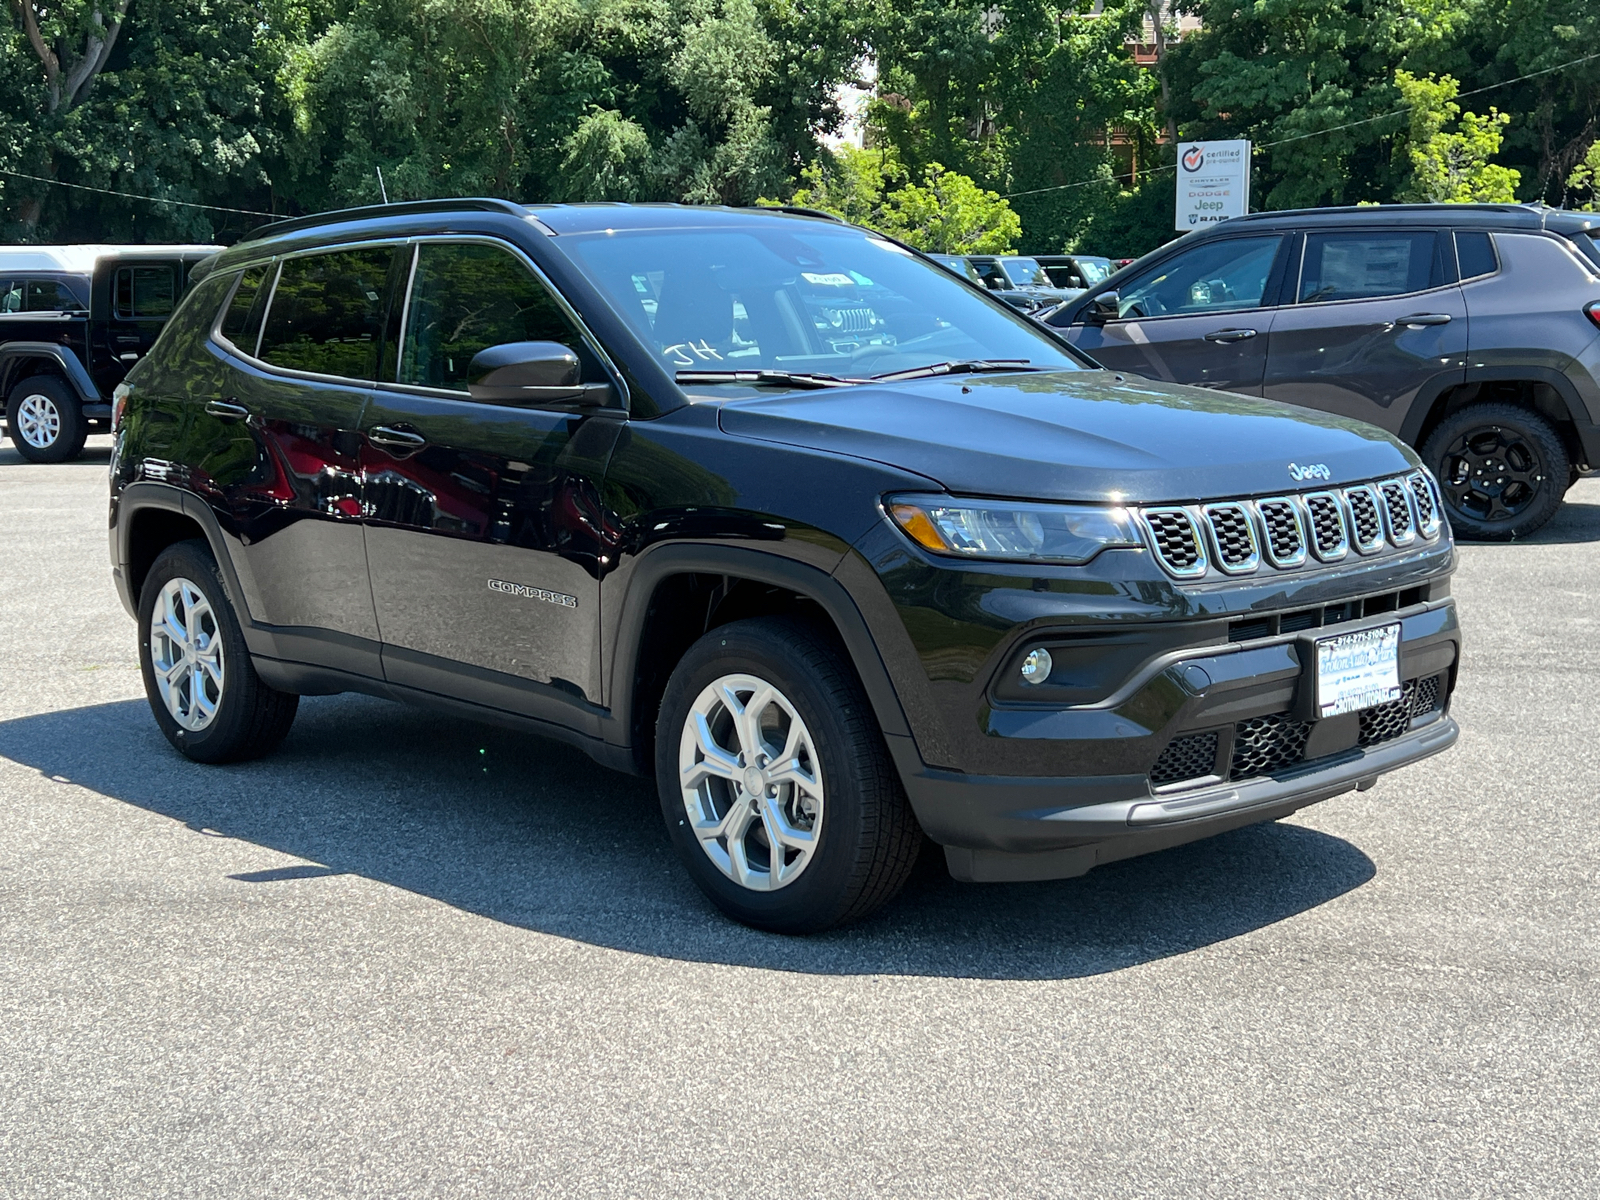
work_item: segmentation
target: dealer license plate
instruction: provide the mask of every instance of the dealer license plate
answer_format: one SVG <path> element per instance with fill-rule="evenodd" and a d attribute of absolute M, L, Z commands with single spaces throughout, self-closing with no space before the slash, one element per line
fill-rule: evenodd
<path fill-rule="evenodd" d="M 1324 718 L 1360 710 L 1397 700 L 1401 694 L 1398 666 L 1400 625 L 1393 624 L 1317 640 L 1317 701 L 1319 718 Z"/>

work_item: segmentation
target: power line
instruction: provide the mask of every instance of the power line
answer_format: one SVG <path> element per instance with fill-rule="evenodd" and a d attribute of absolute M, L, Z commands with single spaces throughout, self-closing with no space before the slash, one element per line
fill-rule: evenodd
<path fill-rule="evenodd" d="M 274 217 L 280 215 L 269 212 L 197 203 L 158 197 L 148 196 L 111 189 L 88 186 L 0 168 L 0 175 L 93 193 L 174 206 L 255 216 Z"/>
<path fill-rule="evenodd" d="M 1409 113 L 1416 106 L 1406 106 L 1391 112 L 1265 143 L 1253 145 L 1252 153 L 1315 137 L 1386 120 Z M 1535 78 L 1600 58 L 1600 51 L 1565 63 L 1531 72 L 1524 75 L 1457 94 L 1455 99 L 1462 99 Z M 1069 184 L 1055 185 L 1007 194 L 1001 198 L 1008 199 L 1102 184 L 1106 180 L 1094 179 Z M 1156 175 L 1175 170 L 1176 163 L 1147 169 L 1145 175 Z"/>

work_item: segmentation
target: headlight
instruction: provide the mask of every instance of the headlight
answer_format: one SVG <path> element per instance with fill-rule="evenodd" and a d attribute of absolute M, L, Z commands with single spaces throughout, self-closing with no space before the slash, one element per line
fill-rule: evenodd
<path fill-rule="evenodd" d="M 897 496 L 886 501 L 887 510 L 897 526 L 922 547 L 934 553 L 971 558 L 1036 561 L 1078 565 L 1086 563 L 1106 548 L 1143 546 L 1131 513 L 1124 508 L 973 500 L 941 496 Z"/>

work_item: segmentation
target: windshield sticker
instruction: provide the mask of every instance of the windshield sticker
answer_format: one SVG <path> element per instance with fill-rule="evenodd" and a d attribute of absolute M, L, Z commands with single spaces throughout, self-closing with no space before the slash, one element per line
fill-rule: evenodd
<path fill-rule="evenodd" d="M 801 277 L 810 284 L 821 286 L 844 287 L 851 287 L 855 285 L 855 281 L 847 274 L 837 273 L 823 273 L 802 272 Z"/>
<path fill-rule="evenodd" d="M 701 361 L 720 361 L 723 356 L 703 338 L 697 343 L 691 341 L 664 347 L 662 353 L 670 357 L 670 361 L 676 366 L 692 366 Z"/>

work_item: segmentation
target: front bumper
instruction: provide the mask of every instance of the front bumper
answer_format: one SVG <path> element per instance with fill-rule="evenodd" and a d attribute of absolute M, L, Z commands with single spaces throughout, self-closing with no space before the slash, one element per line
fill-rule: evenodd
<path fill-rule="evenodd" d="M 989 738 L 1018 748 L 1017 761 L 1055 760 L 1071 766 L 1057 774 L 966 772 L 927 765 L 910 738 L 888 739 L 917 817 L 930 837 L 945 846 L 952 873 L 961 880 L 988 881 L 1059 878 L 1081 874 L 1095 865 L 1188 842 L 1249 823 L 1273 819 L 1375 780 L 1377 776 L 1444 750 L 1455 742 L 1459 729 L 1447 713 L 1461 647 L 1454 605 L 1448 598 L 1331 627 L 1234 644 L 1198 646 L 1158 655 L 1103 703 L 1061 707 L 990 708 L 985 719 Z M 1361 713 L 1315 721 L 1312 702 L 1316 636 L 1389 623 L 1401 625 L 1400 676 L 1406 683 L 1403 700 Z M 1161 774 L 1167 751 L 1198 741 L 1205 749 L 1175 773 Z"/>
<path fill-rule="evenodd" d="M 1250 824 L 1277 819 L 1312 804 L 1369 784 L 1376 777 L 1443 751 L 1455 743 L 1460 732 L 1455 721 L 1441 712 L 1426 724 L 1379 746 L 1359 748 L 1270 776 L 1208 786 L 1166 796 L 1151 795 L 1145 776 L 1100 777 L 1076 780 L 970 776 L 926 769 L 904 776 L 917 815 L 932 838 L 945 843 L 948 867 L 956 879 L 971 882 L 1029 881 L 1074 877 L 1102 864 L 1176 846 Z"/>

